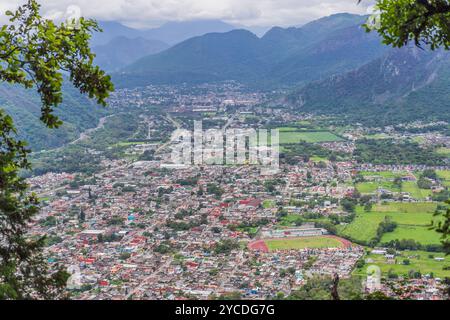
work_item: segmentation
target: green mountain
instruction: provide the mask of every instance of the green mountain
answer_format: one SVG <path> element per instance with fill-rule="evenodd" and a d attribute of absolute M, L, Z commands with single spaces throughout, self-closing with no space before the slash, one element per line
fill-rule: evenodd
<path fill-rule="evenodd" d="M 450 120 L 450 59 L 450 53 L 442 51 L 432 52 L 413 47 L 399 50 L 394 48 L 387 54 L 353 71 L 338 75 L 332 76 L 324 80 L 313 82 L 295 91 L 287 97 L 287 101 L 297 109 L 307 112 L 350 115 L 354 119 L 361 122 L 369 121 L 373 124 L 377 122 L 381 123 L 406 121 L 414 119 L 433 120 Z"/>
<path fill-rule="evenodd" d="M 263 61 L 257 58 L 260 51 L 260 39 L 249 31 L 243 30 L 235 30 L 227 33 L 211 33 L 201 37 L 192 38 L 161 53 L 146 57 L 126 68 L 126 81 L 125 86 L 135 84 L 133 79 L 139 79 L 145 83 L 156 83 L 198 82 L 217 81 L 235 78 L 255 79 L 268 68 Z"/>
<path fill-rule="evenodd" d="M 111 111 L 102 107 L 79 93 L 74 87 L 67 85 L 64 86 L 63 102 L 59 107 L 55 109 L 55 114 L 59 116 L 65 123 L 58 129 L 49 129 L 44 126 L 39 119 L 40 117 L 41 102 L 38 94 L 31 90 L 26 90 L 20 87 L 6 84 L 0 84 L 0 107 L 13 117 L 20 138 L 25 140 L 33 150 L 38 150 L 54 148 L 77 139 L 81 133 L 87 129 L 95 127 L 101 117 Z"/>
<path fill-rule="evenodd" d="M 236 30 L 226 33 L 213 33 L 187 40 L 161 53 L 144 57 L 126 68 L 114 78 L 117 84 L 124 87 L 160 83 L 176 83 L 185 82 L 190 83 L 211 81 L 236 80 L 246 83 L 271 86 L 297 84 L 323 78 L 332 74 L 351 70 L 383 55 L 388 49 L 381 45 L 378 37 L 373 34 L 368 34 L 360 27 L 367 17 L 348 14 L 338 14 L 315 21 L 300 28 L 272 28 L 264 37 L 259 38 L 247 30 Z"/>

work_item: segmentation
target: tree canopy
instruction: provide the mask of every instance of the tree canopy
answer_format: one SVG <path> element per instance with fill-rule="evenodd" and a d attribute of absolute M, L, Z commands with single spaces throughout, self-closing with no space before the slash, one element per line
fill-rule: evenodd
<path fill-rule="evenodd" d="M 86 94 L 91 98 L 96 99 L 99 104 L 106 105 L 106 100 L 113 87 L 110 77 L 98 67 L 93 64 L 94 55 L 90 49 L 89 42 L 92 32 L 100 31 L 96 21 L 81 19 L 75 23 L 62 23 L 58 25 L 53 21 L 40 17 L 40 5 L 34 0 L 29 0 L 14 12 L 5 12 L 11 22 L 0 28 L 0 81 L 22 86 L 28 89 L 34 88 L 40 95 L 42 104 L 41 119 L 45 125 L 51 128 L 57 127 L 62 123 L 52 112 L 62 101 L 62 83 L 66 77 L 82 94 Z M 37 196 L 29 193 L 27 183 L 19 176 L 19 172 L 31 168 L 26 156 L 30 152 L 26 147 L 26 143 L 18 139 L 12 118 L 0 109 L 0 299 L 47 299 L 62 296 L 68 274 L 58 268 L 49 268 L 43 252 L 45 237 L 32 237 L 28 234 L 29 226 L 39 209 L 39 202 Z"/>
<path fill-rule="evenodd" d="M 378 0 L 375 7 L 375 14 L 370 18 L 366 28 L 370 30 L 376 29 L 383 39 L 385 43 L 394 47 L 402 47 L 411 42 L 420 47 L 424 45 L 428 46 L 433 50 L 442 47 L 446 49 L 450 48 L 450 0 Z"/>

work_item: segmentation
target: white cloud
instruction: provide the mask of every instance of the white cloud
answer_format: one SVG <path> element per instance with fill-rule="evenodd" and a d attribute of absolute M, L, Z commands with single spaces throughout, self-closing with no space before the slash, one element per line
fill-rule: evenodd
<path fill-rule="evenodd" d="M 180 21 L 200 19 L 220 19 L 232 23 L 250 26 L 270 26 L 277 25 L 282 26 L 299 25 L 318 18 L 335 13 L 346 12 L 365 14 L 369 6 L 373 4 L 374 0 L 366 0 L 361 4 L 357 6 L 357 0 L 41 0 L 44 16 L 55 19 L 63 17 L 69 5 L 76 5 L 80 7 L 83 16 L 104 20 L 115 20 L 135 25 L 150 26 L 166 21 Z M 5 22 L 4 11 L 13 9 L 27 0 L 0 0 L 1 22 Z"/>

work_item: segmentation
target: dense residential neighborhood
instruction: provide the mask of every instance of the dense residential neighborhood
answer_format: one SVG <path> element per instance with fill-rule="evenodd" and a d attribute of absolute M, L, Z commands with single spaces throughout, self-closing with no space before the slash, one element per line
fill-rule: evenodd
<path fill-rule="evenodd" d="M 87 133 L 79 143 L 88 143 L 87 153 L 98 158 L 100 168 L 91 176 L 78 172 L 51 171 L 28 179 L 33 191 L 43 199 L 45 204 L 32 230 L 33 235 L 47 234 L 49 261 L 52 265 L 64 264 L 72 274 L 68 288 L 75 299 L 211 299 L 235 295 L 247 299 L 264 299 L 288 297 L 298 291 L 311 279 L 337 276 L 343 281 L 359 276 L 362 295 L 377 292 L 396 298 L 445 299 L 445 277 L 449 277 L 448 260 L 439 251 L 439 241 L 425 241 L 420 250 L 437 250 L 436 265 L 441 264 L 436 271 L 417 270 L 415 265 L 406 276 L 383 266 L 382 281 L 374 283 L 364 270 L 376 262 L 371 257 L 375 254 L 384 266 L 404 265 L 404 249 L 383 241 L 388 232 L 377 241 L 357 237 L 360 221 L 371 215 L 390 220 L 387 207 L 403 207 L 408 213 L 415 203 L 429 210 L 439 208 L 435 197 L 447 191 L 449 166 L 444 163 L 428 164 L 379 164 L 359 161 L 352 156 L 358 149 L 358 142 L 376 131 L 354 127 L 333 135 L 329 129 L 315 128 L 314 123 L 322 121 L 307 114 L 292 115 L 282 108 L 258 108 L 266 99 L 264 95 L 245 91 L 232 83 L 218 89 L 214 86 L 199 87 L 197 92 L 189 94 L 182 89 L 168 87 L 118 91 L 111 103 L 117 107 L 124 103 L 141 108 L 147 105 L 171 106 L 162 117 L 153 112 L 144 111 L 136 121 L 143 137 L 121 144 L 123 157 L 108 157 L 107 150 L 90 143 L 108 126 Z M 249 163 L 240 165 L 208 164 L 176 166 L 170 163 L 175 142 L 168 139 L 175 128 L 194 129 L 194 122 L 188 119 L 200 119 L 206 129 L 253 128 L 279 129 L 281 162 L 276 172 L 265 172 L 261 166 Z M 425 134 L 422 141 L 443 148 L 450 146 L 450 140 L 439 135 Z M 398 140 L 411 139 L 406 135 L 396 136 L 390 127 L 383 131 Z M 291 137 L 298 134 L 299 146 Z M 421 176 L 423 172 L 431 172 L 427 178 Z M 428 214 L 431 224 L 434 210 Z M 263 116 L 271 113 L 270 121 Z M 418 186 L 419 181 L 427 186 Z"/>

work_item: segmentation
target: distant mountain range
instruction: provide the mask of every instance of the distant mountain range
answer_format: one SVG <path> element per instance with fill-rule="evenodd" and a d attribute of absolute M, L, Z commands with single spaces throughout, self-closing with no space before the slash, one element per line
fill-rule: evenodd
<path fill-rule="evenodd" d="M 273 28 L 261 38 L 246 30 L 235 30 L 225 33 L 211 33 L 189 39 L 157 54 L 144 57 L 124 69 L 114 78 L 119 86 L 135 86 L 153 83 L 176 83 L 185 82 L 190 83 L 211 81 L 236 80 L 244 83 L 274 86 L 299 84 L 323 78 L 333 74 L 349 71 L 385 54 L 388 48 L 382 45 L 377 35 L 366 33 L 361 26 L 367 17 L 348 14 L 338 14 L 312 22 L 300 28 Z"/>
<path fill-rule="evenodd" d="M 173 45 L 193 37 L 202 35 L 213 32 L 227 32 L 235 29 L 235 27 L 220 20 L 196 20 L 198 21 L 170 22 L 166 23 L 158 28 L 144 30 L 131 28 L 124 25 L 118 22 L 110 21 L 100 21 L 98 25 L 102 28 L 103 32 L 94 34 L 91 43 L 93 47 L 107 44 L 116 37 L 124 37 L 132 39 L 137 38 L 143 38 L 149 40 L 158 40 L 168 44 Z"/>
<path fill-rule="evenodd" d="M 226 32 L 235 29 L 233 26 L 218 20 L 201 20 L 199 21 L 175 22 L 169 22 L 158 28 L 145 30 L 130 28 L 118 22 L 98 22 L 103 32 L 94 34 L 91 42 L 94 52 L 97 55 L 96 62 L 99 66 L 108 71 L 116 71 L 132 63 L 145 56 L 158 53 L 167 49 L 172 45 L 193 37 L 202 35 L 213 32 Z"/>
<path fill-rule="evenodd" d="M 145 56 L 158 53 L 167 49 L 171 46 L 159 40 L 148 40 L 140 37 L 138 38 L 128 38 L 124 36 L 118 36 L 106 44 L 94 47 L 93 50 L 96 55 L 95 63 L 103 69 L 107 71 L 116 71 L 126 66 L 135 62 Z"/>
<path fill-rule="evenodd" d="M 415 48 L 395 49 L 382 45 L 376 33 L 366 33 L 361 26 L 367 17 L 348 14 L 339 14 L 317 20 L 298 28 L 272 28 L 261 38 L 249 31 L 241 29 L 236 30 L 231 26 L 221 22 L 214 21 L 183 23 L 170 23 L 158 29 L 142 31 L 129 28 L 117 23 L 102 23 L 105 33 L 96 35 L 93 40 L 96 62 L 107 70 L 112 71 L 116 88 L 158 84 L 196 83 L 227 80 L 236 80 L 248 85 L 263 88 L 287 88 L 292 92 L 280 101 L 300 111 L 350 116 L 357 122 L 383 123 L 415 119 L 436 119 L 450 121 L 450 53 L 442 51 L 430 52 Z M 96 126 L 100 118 L 109 112 L 81 95 L 71 86 L 64 86 L 64 103 L 55 110 L 65 122 L 60 130 L 49 130 L 39 121 L 41 104 L 37 93 L 1 83 L 0 88 L 0 106 L 13 116 L 20 135 L 36 150 L 53 148 L 76 139 L 82 131 Z M 172 46 L 176 42 L 193 35 L 193 37 Z"/>

